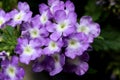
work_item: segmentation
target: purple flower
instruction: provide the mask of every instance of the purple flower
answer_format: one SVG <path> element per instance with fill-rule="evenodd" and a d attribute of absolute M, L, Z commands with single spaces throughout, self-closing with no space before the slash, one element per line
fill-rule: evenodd
<path fill-rule="evenodd" d="M 67 40 L 67 47 L 65 51 L 65 55 L 68 57 L 73 59 L 77 56 L 79 56 L 83 54 L 88 48 L 89 47 L 89 43 L 87 41 L 87 37 L 85 35 L 81 34 L 74 34 L 70 36 L 69 37 Z"/>
<path fill-rule="evenodd" d="M 69 0 L 67 0 L 65 3 L 65 10 L 66 14 L 68 14 L 75 11 L 75 7 L 73 3 Z"/>
<path fill-rule="evenodd" d="M 100 32 L 100 25 L 97 23 L 93 22 L 91 17 L 89 16 L 83 16 L 80 20 L 80 24 L 78 24 L 76 25 L 78 34 L 80 32 L 81 32 L 88 36 L 89 38 L 89 42 L 93 42 L 93 38 L 97 38 L 95 37 L 99 36 Z"/>
<path fill-rule="evenodd" d="M 61 55 L 57 53 L 51 56 L 43 56 L 45 57 L 38 59 L 40 60 L 36 60 L 33 66 L 33 71 L 38 72 L 40 72 L 44 70 L 49 72 L 50 75 L 53 76 L 59 73 L 64 69 L 62 68 L 65 63 L 65 56 L 63 55 Z"/>
<path fill-rule="evenodd" d="M 45 27 L 44 26 L 50 22 L 49 17 L 50 19 L 50 16 L 48 12 L 46 11 L 44 11 L 41 15 L 37 15 L 34 17 L 33 17 L 31 21 L 33 25 L 41 26 Z"/>
<path fill-rule="evenodd" d="M 87 63 L 89 59 L 89 57 L 87 53 L 82 54 L 84 55 L 79 56 L 74 59 L 67 58 L 66 61 L 64 68 L 64 71 L 67 72 L 74 72 L 78 75 L 82 75 L 85 74 L 89 67 L 88 63 Z"/>
<path fill-rule="evenodd" d="M 46 38 L 49 34 L 45 28 L 39 25 L 34 25 L 29 23 L 25 23 L 23 24 L 22 25 L 22 33 L 21 31 L 22 34 L 20 35 L 27 37 L 29 37 L 31 39 L 37 39 L 35 38 L 43 40 L 45 36 Z"/>
<path fill-rule="evenodd" d="M 8 25 L 12 25 L 10 26 L 15 27 L 17 25 L 22 23 L 22 21 L 26 22 L 30 22 L 29 21 L 32 15 L 32 13 L 29 8 L 29 5 L 25 2 L 21 3 L 23 2 L 19 2 L 18 5 L 18 10 L 16 9 L 12 10 L 9 14 L 10 14 L 12 19 L 9 23 L 8 21 Z"/>
<path fill-rule="evenodd" d="M 8 13 L 5 13 L 5 11 L 1 9 L 0 10 L 0 28 L 3 28 L 6 22 L 10 20 L 10 17 Z"/>
<path fill-rule="evenodd" d="M 18 43 L 15 49 L 15 52 L 20 55 L 20 62 L 27 64 L 30 64 L 28 63 L 32 60 L 36 60 L 35 59 L 41 56 L 42 51 L 40 47 L 41 47 L 41 42 L 40 44 L 39 40 L 35 39 L 33 40 L 29 40 L 25 38 L 19 38 L 18 41 Z"/>
<path fill-rule="evenodd" d="M 48 0 L 48 5 L 51 7 L 49 8 L 51 13 L 54 15 L 54 13 L 58 10 L 63 10 L 64 8 L 64 2 L 59 0 Z"/>
<path fill-rule="evenodd" d="M 2 79 L 0 80 L 23 80 L 23 78 L 25 73 L 23 69 L 24 68 L 19 67 L 18 64 L 18 57 L 14 56 L 10 59 L 12 60 L 5 59 L 7 60 L 2 61 L 2 66 L 1 64 L 2 72 L 1 73 L 3 74 L 0 74 L 2 77 Z"/>
<path fill-rule="evenodd" d="M 47 11 L 52 18 L 54 14 L 57 10 L 64 10 L 64 2 L 59 0 L 48 0 L 48 5 L 47 5 L 43 3 L 39 5 L 39 12 L 42 13 Z"/>
<path fill-rule="evenodd" d="M 45 46 L 47 46 L 43 49 L 43 53 L 49 55 L 60 52 L 61 48 L 63 45 L 62 39 L 57 40 L 59 41 L 54 41 L 50 39 L 46 39 L 46 43 Z"/>
<path fill-rule="evenodd" d="M 53 32 L 50 36 L 51 39 L 55 41 L 57 41 L 60 37 L 65 36 L 67 36 L 73 33 L 74 33 L 75 29 L 76 16 L 75 14 L 73 18 L 72 16 L 74 15 L 67 15 L 65 11 L 63 10 L 59 10 L 57 11 L 56 11 L 54 16 L 56 23 L 53 23 L 51 26 L 51 24 L 46 26 L 46 28 L 49 32 Z"/>

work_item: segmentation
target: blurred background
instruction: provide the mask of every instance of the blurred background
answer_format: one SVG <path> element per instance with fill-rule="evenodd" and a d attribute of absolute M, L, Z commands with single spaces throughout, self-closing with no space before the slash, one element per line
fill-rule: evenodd
<path fill-rule="evenodd" d="M 51 77 L 47 72 L 35 73 L 32 72 L 31 69 L 30 65 L 23 65 L 26 71 L 26 75 L 24 80 L 120 80 L 120 0 L 71 0 L 74 4 L 76 8 L 76 12 L 78 16 L 78 19 L 83 16 L 86 15 L 92 16 L 93 20 L 101 25 L 101 33 L 99 37 L 95 39 L 94 43 L 90 45 L 92 45 L 92 51 L 90 51 L 88 52 L 90 56 L 89 65 L 90 67 L 88 71 L 85 75 L 81 76 L 77 76 L 76 74 L 72 73 L 67 73 L 61 72 L 61 73 L 56 75 L 56 76 Z M 47 3 L 47 0 L 0 0 L 0 8 L 2 8 L 6 11 L 10 11 L 16 7 L 18 1 L 26 1 L 30 6 L 32 12 L 33 10 L 33 16 L 38 13 L 39 13 L 38 9 L 38 5 L 41 3 Z"/>

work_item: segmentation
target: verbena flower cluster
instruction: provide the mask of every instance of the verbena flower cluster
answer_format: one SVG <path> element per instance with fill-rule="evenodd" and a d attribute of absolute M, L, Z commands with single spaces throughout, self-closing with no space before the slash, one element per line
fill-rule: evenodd
<path fill-rule="evenodd" d="M 72 2 L 68 0 L 65 2 L 58 0 L 48 0 L 48 4 L 43 3 L 39 5 L 39 14 L 38 14 L 33 17 L 32 16 L 32 11 L 30 11 L 30 9 L 29 5 L 25 2 L 19 2 L 17 8 L 7 13 L 6 13 L 2 10 L 0 10 L 0 28 L 4 28 L 7 25 L 14 27 L 19 26 L 20 28 L 21 36 L 18 38 L 16 47 L 14 50 L 15 53 L 10 59 L 5 51 L 0 52 L 1 65 L 0 80 L 22 80 L 24 76 L 25 73 L 23 69 L 17 65 L 19 60 L 21 63 L 29 64 L 31 60 L 32 62 L 33 60 L 33 71 L 38 72 L 40 72 L 44 70 L 49 72 L 50 75 L 53 76 L 61 72 L 62 71 L 69 72 L 73 72 L 77 74 L 78 75 L 83 75 L 87 71 L 89 67 L 87 62 L 88 62 L 89 57 L 87 53 L 88 48 L 91 47 L 90 44 L 93 43 L 94 38 L 96 38 L 100 33 L 100 27 L 98 23 L 93 22 L 92 18 L 89 16 L 84 16 L 80 18 L 79 22 L 77 22 L 77 15 L 75 11 L 75 7 L 73 3 Z M 18 57 L 16 56 L 15 55 L 19 55 Z"/>

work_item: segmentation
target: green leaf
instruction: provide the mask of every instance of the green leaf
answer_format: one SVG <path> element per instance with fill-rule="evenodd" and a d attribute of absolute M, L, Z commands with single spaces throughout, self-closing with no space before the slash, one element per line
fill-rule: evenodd
<path fill-rule="evenodd" d="M 19 0 L 2 0 L 2 8 L 6 11 L 10 11 L 16 7 L 17 5 L 17 1 Z"/>
<path fill-rule="evenodd" d="M 102 13 L 102 11 L 101 7 L 96 5 L 96 0 L 89 0 L 86 6 L 85 7 L 85 15 L 93 16 L 92 17 L 94 21 L 95 21 L 99 19 Z"/>
<path fill-rule="evenodd" d="M 2 33 L 0 35 L 2 39 L 1 38 L 0 45 L 0 51 L 6 50 L 5 51 L 13 52 L 15 47 L 17 43 L 17 38 L 21 35 L 19 34 L 20 32 L 18 29 L 20 28 L 16 29 L 18 28 L 14 28 L 10 26 L 6 26 L 5 28 L 1 30 Z"/>
<path fill-rule="evenodd" d="M 108 25 L 108 26 L 105 27 L 107 28 L 102 29 L 101 36 L 105 39 L 101 39 L 97 38 L 95 39 L 93 44 L 92 45 L 94 49 L 94 50 L 99 51 L 105 51 L 109 52 L 112 51 L 116 52 L 120 52 L 120 34 L 119 36 L 120 32 L 119 29 L 116 29 Z"/>

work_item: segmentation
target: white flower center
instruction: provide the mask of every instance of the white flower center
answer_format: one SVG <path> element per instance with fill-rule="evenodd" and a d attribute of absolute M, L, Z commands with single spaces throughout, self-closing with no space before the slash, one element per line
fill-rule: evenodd
<path fill-rule="evenodd" d="M 30 29 L 29 33 L 30 31 L 30 36 L 33 38 L 35 38 L 39 37 L 40 31 L 39 29 L 35 28 L 31 29 Z"/>
<path fill-rule="evenodd" d="M 63 22 L 59 24 L 58 23 L 57 30 L 57 31 L 62 32 L 64 32 L 68 27 L 68 23 L 69 22 L 65 21 Z"/>
<path fill-rule="evenodd" d="M 7 69 L 6 70 L 7 75 L 11 78 L 14 78 L 16 74 L 16 68 L 13 66 L 9 65 Z"/>
<path fill-rule="evenodd" d="M 0 26 L 5 23 L 5 22 L 4 18 L 0 17 Z"/>
<path fill-rule="evenodd" d="M 48 46 L 51 51 L 54 51 L 58 49 L 58 47 L 56 43 L 52 41 L 48 44 L 50 45 Z"/>
<path fill-rule="evenodd" d="M 81 46 L 79 42 L 75 40 L 72 39 L 70 40 L 69 41 L 68 47 L 74 49 L 76 49 L 80 47 Z"/>
<path fill-rule="evenodd" d="M 28 45 L 24 48 L 24 52 L 23 53 L 28 55 L 32 55 L 34 51 L 34 49 L 29 45 Z"/>
<path fill-rule="evenodd" d="M 86 34 L 89 34 L 90 30 L 89 27 L 85 26 L 80 26 L 77 28 L 77 32 L 82 32 Z"/>
<path fill-rule="evenodd" d="M 47 13 L 43 13 L 40 18 L 41 23 L 44 24 L 48 21 Z"/>
<path fill-rule="evenodd" d="M 20 12 L 14 16 L 14 21 L 19 21 L 23 20 L 25 13 L 21 11 L 22 12 Z"/>

